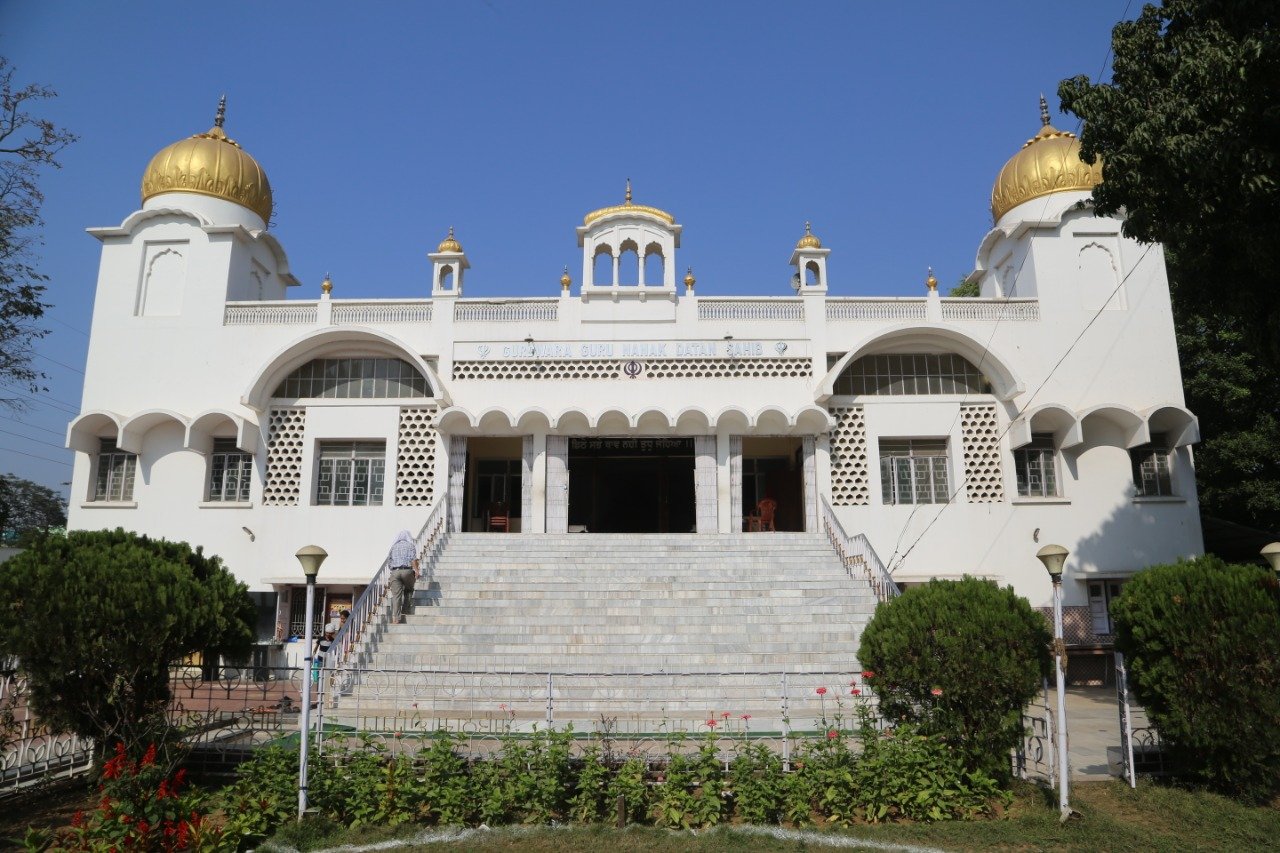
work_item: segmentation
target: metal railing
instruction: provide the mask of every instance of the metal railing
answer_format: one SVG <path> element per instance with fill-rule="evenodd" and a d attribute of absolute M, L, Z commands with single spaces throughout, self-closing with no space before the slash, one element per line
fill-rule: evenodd
<path fill-rule="evenodd" d="M 877 600 L 882 602 L 901 594 L 899 589 L 867 538 L 862 534 L 851 537 L 847 534 L 825 496 L 821 496 L 821 506 L 823 522 L 828 537 L 846 569 L 852 576 L 855 566 L 862 569 L 876 594 Z"/>
<path fill-rule="evenodd" d="M 0 729 L 0 795 L 11 793 L 34 783 L 57 777 L 70 778 L 88 771 L 93 765 L 94 741 L 71 734 L 52 732 L 33 717 L 28 702 L 28 683 L 24 675 L 14 669 L 0 670 L 0 712 L 4 712 L 5 724 Z"/>
<path fill-rule="evenodd" d="M 374 576 L 351 608 L 351 614 L 346 623 L 336 633 L 322 665 L 328 669 L 342 669 L 357 662 L 352 659 L 360 648 L 374 641 L 385 631 L 389 614 L 385 599 L 391 581 L 389 560 L 385 557 Z M 420 574 L 417 584 L 430 583 L 433 577 L 435 563 L 446 539 L 448 496 L 447 491 L 437 501 L 415 540 L 420 562 Z"/>

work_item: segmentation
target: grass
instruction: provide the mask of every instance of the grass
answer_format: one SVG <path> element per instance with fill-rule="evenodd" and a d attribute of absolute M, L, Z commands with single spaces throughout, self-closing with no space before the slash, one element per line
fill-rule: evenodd
<path fill-rule="evenodd" d="M 888 845 L 901 844 L 957 851 L 1231 851 L 1280 849 L 1280 808 L 1248 807 L 1215 795 L 1150 784 L 1131 790 L 1121 782 L 1078 783 L 1073 789 L 1073 804 L 1080 816 L 1060 825 L 1054 795 L 1029 785 L 1018 788 L 1016 801 L 1001 820 L 920 824 L 863 825 L 851 828 L 819 828 L 801 837 L 773 837 L 752 829 L 729 827 L 697 833 L 681 833 L 634 826 L 620 831 L 602 827 L 550 829 L 519 827 L 466 833 L 447 841 L 447 831 L 426 830 L 415 826 L 351 831 L 324 824 L 290 826 L 263 848 L 324 849 L 346 844 L 356 848 L 401 838 L 397 851 L 529 851 L 533 853 L 565 853 L 606 850 L 615 853 L 647 851 L 791 851 L 829 848 L 858 849 L 850 843 L 860 839 Z"/>

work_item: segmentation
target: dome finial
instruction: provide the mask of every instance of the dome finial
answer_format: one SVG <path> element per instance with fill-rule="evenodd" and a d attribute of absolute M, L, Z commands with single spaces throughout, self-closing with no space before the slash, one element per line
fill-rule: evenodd
<path fill-rule="evenodd" d="M 632 204 L 632 193 L 631 180 L 628 176 L 626 180 L 625 199 L 625 204 L 629 206 Z"/>
<path fill-rule="evenodd" d="M 447 237 L 438 245 L 437 252 L 462 253 L 462 248 L 460 244 L 456 239 L 454 235 L 454 227 L 450 225 Z"/>
<path fill-rule="evenodd" d="M 815 249 L 823 247 L 821 241 L 817 236 L 812 233 L 810 221 L 805 221 L 805 232 L 796 245 L 796 249 Z"/>
<path fill-rule="evenodd" d="M 1050 123 L 1050 114 L 1045 96 L 1041 94 L 1039 99 L 1040 115 L 1043 126 L 1048 126 Z"/>
<path fill-rule="evenodd" d="M 938 285 L 938 281 L 934 275 L 932 267 L 928 267 L 928 274 L 925 283 L 929 292 L 936 292 Z"/>
<path fill-rule="evenodd" d="M 572 283 L 572 279 L 569 273 L 568 266 L 566 265 L 560 280 L 562 290 L 568 291 Z"/>
<path fill-rule="evenodd" d="M 226 95 L 222 94 L 220 97 L 216 113 L 214 125 L 219 128 L 224 127 L 226 108 Z"/>
<path fill-rule="evenodd" d="M 322 282 L 321 287 L 323 294 L 327 296 L 332 293 L 333 285 L 330 275 L 327 271 Z"/>

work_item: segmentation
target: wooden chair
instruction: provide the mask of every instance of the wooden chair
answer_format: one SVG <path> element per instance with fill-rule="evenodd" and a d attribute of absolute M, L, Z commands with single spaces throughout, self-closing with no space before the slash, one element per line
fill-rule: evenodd
<path fill-rule="evenodd" d="M 756 529 L 760 531 L 768 530 L 776 532 L 775 517 L 778 504 L 777 501 L 771 498 L 765 498 L 758 503 L 756 517 L 758 525 Z"/>
<path fill-rule="evenodd" d="M 505 532 L 509 532 L 509 515 L 505 502 L 498 501 L 489 504 L 487 512 L 487 518 L 486 529 L 491 532 L 496 531 Z"/>

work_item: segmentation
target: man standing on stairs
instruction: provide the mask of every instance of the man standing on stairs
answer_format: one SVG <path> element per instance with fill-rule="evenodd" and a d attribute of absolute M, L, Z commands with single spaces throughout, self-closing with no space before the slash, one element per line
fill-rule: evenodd
<path fill-rule="evenodd" d="M 405 610 L 410 607 L 419 568 L 419 561 L 412 535 L 409 530 L 402 530 L 397 535 L 390 549 L 388 560 L 391 570 L 391 579 L 389 585 L 389 591 L 391 598 L 391 624 L 397 624 L 402 621 Z"/>

